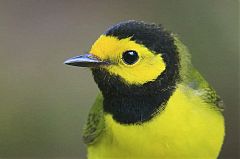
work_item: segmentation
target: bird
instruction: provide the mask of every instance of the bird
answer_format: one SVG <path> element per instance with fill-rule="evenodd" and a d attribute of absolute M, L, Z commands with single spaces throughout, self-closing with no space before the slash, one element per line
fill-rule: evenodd
<path fill-rule="evenodd" d="M 225 132 L 223 109 L 223 103 L 217 93 L 191 63 L 191 56 L 189 50 L 180 39 L 178 35 L 169 31 L 159 24 L 151 23 L 147 23 L 143 21 L 127 20 L 114 25 L 109 28 L 96 40 L 87 53 L 67 59 L 64 63 L 71 66 L 86 67 L 91 70 L 94 80 L 100 90 L 90 111 L 83 132 L 83 140 L 87 147 L 87 157 L 90 159 L 216 159 L 219 155 L 224 140 Z"/>

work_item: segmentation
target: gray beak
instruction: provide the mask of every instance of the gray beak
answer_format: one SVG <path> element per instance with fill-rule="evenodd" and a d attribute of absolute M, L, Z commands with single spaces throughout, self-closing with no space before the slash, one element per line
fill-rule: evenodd
<path fill-rule="evenodd" d="M 91 54 L 83 54 L 85 55 L 81 55 L 74 57 L 71 58 L 66 60 L 64 63 L 65 64 L 73 66 L 84 67 L 96 67 L 104 65 L 108 65 L 109 63 L 110 62 L 100 60 L 99 58 Z"/>

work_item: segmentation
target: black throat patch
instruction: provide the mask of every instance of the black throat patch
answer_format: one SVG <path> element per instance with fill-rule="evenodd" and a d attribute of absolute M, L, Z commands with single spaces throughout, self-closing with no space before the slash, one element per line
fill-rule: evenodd
<path fill-rule="evenodd" d="M 92 69 L 93 75 L 96 82 L 104 97 L 104 101 L 103 104 L 105 112 L 112 114 L 114 120 L 120 123 L 125 124 L 140 124 L 151 119 L 157 113 L 163 108 L 175 89 L 177 81 L 179 80 L 179 59 L 177 51 L 175 46 L 174 41 L 170 34 L 161 27 L 153 24 L 146 24 L 142 22 L 130 21 L 126 21 L 128 22 L 121 23 L 109 29 L 104 35 L 117 37 L 118 39 L 122 39 L 130 37 L 134 41 L 147 47 L 151 50 L 157 53 L 161 53 L 164 61 L 166 64 L 166 68 L 158 77 L 155 81 L 151 81 L 146 83 L 142 85 L 131 85 L 127 84 L 120 76 L 111 75 L 105 70 L 100 68 L 96 68 Z"/>

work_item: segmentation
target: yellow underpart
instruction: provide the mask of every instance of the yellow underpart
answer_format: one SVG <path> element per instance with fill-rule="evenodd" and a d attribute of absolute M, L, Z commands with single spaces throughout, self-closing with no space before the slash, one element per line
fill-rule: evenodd
<path fill-rule="evenodd" d="M 115 37 L 102 35 L 94 44 L 91 49 L 90 53 L 98 57 L 102 60 L 109 60 L 114 64 L 105 67 L 109 73 L 113 74 L 118 75 L 124 79 L 128 84 L 143 84 L 147 82 L 155 80 L 165 69 L 166 67 L 161 54 L 157 54 L 151 51 L 144 46 L 133 41 L 128 38 L 122 39 L 120 40 Z M 133 50 L 137 52 L 139 56 L 139 60 L 133 65 L 128 65 L 123 62 L 122 57 L 122 53 L 129 50 Z"/>
<path fill-rule="evenodd" d="M 141 125 L 123 125 L 118 123 L 113 120 L 111 115 L 105 115 L 105 120 L 106 126 L 105 130 L 98 141 L 88 147 L 88 155 L 89 159 L 166 159 L 216 159 L 220 151 L 224 136 L 224 119 L 220 112 L 211 105 L 205 102 L 198 96 L 196 91 L 181 85 L 178 85 L 178 87 L 168 102 L 166 108 L 151 120 Z"/>

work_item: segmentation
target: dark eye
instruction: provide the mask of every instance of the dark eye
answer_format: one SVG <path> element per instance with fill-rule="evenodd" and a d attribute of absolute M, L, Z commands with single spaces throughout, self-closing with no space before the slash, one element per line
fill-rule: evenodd
<path fill-rule="evenodd" d="M 138 53 L 136 51 L 130 50 L 131 51 L 127 51 L 123 53 L 122 58 L 125 63 L 129 65 L 131 65 L 137 62 L 139 58 Z"/>

